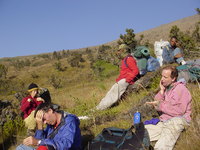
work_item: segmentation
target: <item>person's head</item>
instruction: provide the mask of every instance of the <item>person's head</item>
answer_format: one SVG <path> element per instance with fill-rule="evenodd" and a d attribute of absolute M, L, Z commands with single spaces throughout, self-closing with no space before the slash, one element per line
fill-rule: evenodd
<path fill-rule="evenodd" d="M 117 49 L 117 56 L 119 59 L 123 59 L 125 57 L 127 57 L 125 56 L 129 53 L 130 49 L 126 44 L 121 44 L 119 47 L 118 51 Z"/>
<path fill-rule="evenodd" d="M 176 67 L 172 66 L 167 66 L 163 68 L 162 71 L 162 75 L 161 82 L 164 87 L 168 87 L 169 86 L 173 83 L 176 82 L 178 75 L 178 69 L 177 71 Z"/>
<path fill-rule="evenodd" d="M 37 84 L 33 83 L 31 83 L 28 87 L 28 91 L 31 96 L 34 97 L 37 95 L 38 91 L 39 88 Z"/>
<path fill-rule="evenodd" d="M 170 40 L 170 45 L 174 48 L 178 47 L 177 46 L 178 40 L 176 36 L 172 36 Z"/>
<path fill-rule="evenodd" d="M 47 103 L 43 103 L 41 104 L 36 108 L 35 112 L 34 117 L 36 117 L 37 113 L 42 111 L 43 113 L 43 121 L 45 124 L 54 125 L 57 123 L 58 115 L 57 115 L 59 111 L 60 106 L 56 105 L 57 104 Z"/>

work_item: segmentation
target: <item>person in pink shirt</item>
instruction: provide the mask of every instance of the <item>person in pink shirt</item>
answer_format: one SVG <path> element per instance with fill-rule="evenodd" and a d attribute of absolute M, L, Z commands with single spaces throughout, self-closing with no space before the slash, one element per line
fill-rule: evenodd
<path fill-rule="evenodd" d="M 192 101 L 191 95 L 189 91 L 186 87 L 184 83 L 176 81 L 178 76 L 178 72 L 176 68 L 172 66 L 167 66 L 162 69 L 162 77 L 160 81 L 160 90 L 155 97 L 153 102 L 147 102 L 148 105 L 152 105 L 155 109 L 161 113 L 160 117 L 160 121 L 159 123 L 155 125 L 150 125 L 152 124 L 145 125 L 145 127 L 149 133 L 150 141 L 157 141 L 154 148 L 156 150 L 172 150 L 177 140 L 181 133 L 185 128 L 187 126 L 188 126 L 191 120 L 191 99 Z"/>

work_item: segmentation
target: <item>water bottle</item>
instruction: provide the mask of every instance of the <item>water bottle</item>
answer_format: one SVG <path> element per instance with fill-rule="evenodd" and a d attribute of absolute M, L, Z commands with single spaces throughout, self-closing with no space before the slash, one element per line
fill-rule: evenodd
<path fill-rule="evenodd" d="M 134 125 L 137 130 L 139 127 L 140 122 L 141 120 L 141 116 L 140 112 L 136 111 L 138 112 L 134 113 Z"/>

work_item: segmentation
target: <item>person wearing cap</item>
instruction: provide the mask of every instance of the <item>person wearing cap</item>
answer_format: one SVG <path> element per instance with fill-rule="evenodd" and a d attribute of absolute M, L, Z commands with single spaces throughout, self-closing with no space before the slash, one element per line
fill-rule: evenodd
<path fill-rule="evenodd" d="M 37 84 L 33 83 L 31 83 L 28 88 L 28 93 L 30 94 L 26 97 L 22 99 L 20 108 L 23 114 L 23 118 L 25 123 L 26 128 L 27 126 L 28 132 L 29 135 L 29 132 L 33 132 L 35 130 L 36 124 L 34 117 L 34 113 L 37 106 L 44 102 L 44 101 L 41 97 L 37 97 L 38 90 L 39 88 Z"/>
<path fill-rule="evenodd" d="M 178 46 L 178 40 L 176 36 L 172 36 L 170 40 L 170 44 L 164 47 L 163 50 L 162 56 L 163 58 L 163 64 L 167 64 L 176 62 L 177 63 L 181 65 L 185 65 L 187 63 L 184 60 L 182 53 L 182 51 Z"/>
<path fill-rule="evenodd" d="M 122 94 L 125 92 L 129 84 L 133 84 L 139 72 L 136 61 L 129 52 L 130 50 L 130 48 L 125 44 L 121 44 L 118 49 L 117 54 L 118 57 L 121 61 L 120 72 L 120 74 L 116 80 L 116 82 L 108 92 L 106 95 L 100 102 L 96 107 L 97 110 L 102 110 L 106 109 L 110 107 L 120 99 Z"/>
<path fill-rule="evenodd" d="M 26 138 L 23 140 L 23 144 L 21 144 L 15 149 L 18 150 L 81 150 L 81 132 L 79 127 L 80 123 L 78 117 L 72 114 L 70 114 L 59 109 L 58 105 L 49 103 L 43 103 L 36 108 L 34 116 L 36 120 L 37 124 L 37 129 L 34 136 L 30 136 Z M 44 124 L 46 124 L 46 128 L 44 129 L 43 130 Z M 34 148 L 30 146 L 34 146 L 36 148 Z"/>

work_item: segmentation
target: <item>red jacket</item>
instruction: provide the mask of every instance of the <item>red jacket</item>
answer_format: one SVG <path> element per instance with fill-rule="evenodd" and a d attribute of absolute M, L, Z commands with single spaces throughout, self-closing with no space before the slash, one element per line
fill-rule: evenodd
<path fill-rule="evenodd" d="M 36 107 L 40 104 L 44 102 L 40 100 L 37 100 L 37 98 L 33 98 L 30 96 L 23 98 L 21 102 L 21 107 L 20 108 L 21 110 L 24 114 L 24 119 L 29 116 L 32 111 L 36 109 Z"/>
<path fill-rule="evenodd" d="M 118 81 L 125 78 L 126 80 L 126 82 L 130 83 L 128 84 L 133 84 L 134 82 L 135 77 L 138 75 L 139 71 L 139 70 L 137 66 L 136 60 L 130 55 L 126 56 L 121 62 L 120 70 L 120 74 L 118 78 L 116 79 L 117 83 Z"/>

